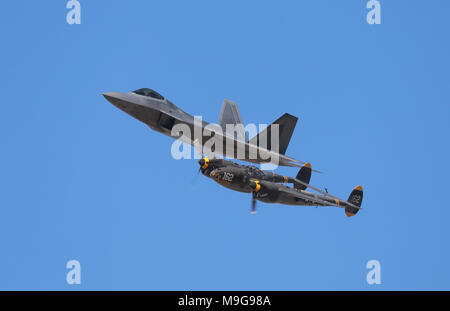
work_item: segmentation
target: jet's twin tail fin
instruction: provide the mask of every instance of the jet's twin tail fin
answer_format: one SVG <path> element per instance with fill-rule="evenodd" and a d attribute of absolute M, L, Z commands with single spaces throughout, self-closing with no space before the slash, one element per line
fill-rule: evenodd
<path fill-rule="evenodd" d="M 227 130 L 227 125 L 234 125 L 234 133 L 234 137 L 240 139 L 238 138 L 244 139 L 247 143 L 248 138 L 244 128 L 240 112 L 236 103 L 231 101 L 227 99 L 224 99 L 220 114 L 218 123 L 222 128 L 224 132 Z M 236 125 L 243 125 L 241 126 L 235 126 Z"/>
<path fill-rule="evenodd" d="M 267 150 L 271 150 L 274 145 L 271 140 L 272 136 L 272 125 L 279 125 L 279 142 L 278 146 L 279 148 L 278 152 L 283 155 L 285 154 L 297 122 L 298 118 L 292 115 L 286 113 L 275 121 L 261 132 L 250 140 L 250 143 L 259 146 L 264 146 Z"/>
<path fill-rule="evenodd" d="M 286 113 L 279 118 L 257 135 L 250 140 L 250 143 L 257 146 L 261 146 L 268 150 L 277 151 L 272 149 L 276 145 L 271 141 L 272 137 L 272 126 L 277 125 L 279 130 L 278 145 L 279 148 L 278 153 L 282 155 L 285 154 L 295 128 L 298 118 L 292 115 Z M 227 125 L 234 125 L 234 137 L 243 139 L 248 143 L 248 137 L 243 124 L 240 112 L 239 113 L 238 105 L 230 100 L 224 99 L 219 118 L 218 124 L 222 127 L 223 131 L 227 131 Z"/>

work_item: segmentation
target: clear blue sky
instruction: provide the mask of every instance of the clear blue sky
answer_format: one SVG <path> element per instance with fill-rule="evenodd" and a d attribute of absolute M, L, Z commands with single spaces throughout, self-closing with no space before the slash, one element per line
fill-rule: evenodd
<path fill-rule="evenodd" d="M 1 146 L 0 161 L 0 289 L 113 290 L 413 290 L 450 289 L 449 166 L 450 68 L 450 5 L 448 1 L 381 1 L 382 25 L 367 25 L 365 1 L 81 1 L 81 25 L 66 24 L 66 1 L 7 1 L 0 3 L 0 79 L 2 110 L 0 117 Z M 170 155 L 172 140 L 151 130 L 108 103 L 101 95 L 104 91 L 126 92 L 143 87 L 156 89 L 187 112 L 202 116 L 208 121 L 216 123 L 223 98 L 238 102 L 244 122 L 270 123 L 286 111 L 300 117 L 287 154 L 308 162 L 327 174 L 313 176 L 311 184 L 328 187 L 331 192 L 345 199 L 356 184 L 363 185 L 365 193 L 362 212 L 349 220 L 340 208 L 289 207 L 259 203 L 259 214 L 250 215 L 250 195 L 230 191 L 201 176 L 195 177 L 198 164 L 192 160 L 175 161 Z M 82 285 L 66 284 L 66 261 L 79 259 L 82 269 Z M 380 260 L 382 285 L 366 284 L 366 262 L 372 259 Z M 295 175 L 295 169 L 283 168 L 278 172 Z"/>

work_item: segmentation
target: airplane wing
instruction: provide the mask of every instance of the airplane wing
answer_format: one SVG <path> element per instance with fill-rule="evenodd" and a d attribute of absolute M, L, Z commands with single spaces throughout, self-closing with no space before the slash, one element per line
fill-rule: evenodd
<path fill-rule="evenodd" d="M 295 197 L 303 199 L 310 202 L 315 203 L 322 206 L 335 206 L 341 208 L 351 207 L 359 210 L 362 208 L 349 202 L 328 194 L 334 201 L 328 201 L 324 200 L 317 195 L 312 193 L 306 194 L 300 191 L 284 186 L 279 185 L 278 191 L 286 193 Z M 342 202 L 345 205 L 341 205 Z"/>
<path fill-rule="evenodd" d="M 315 195 L 314 194 L 310 194 L 308 195 L 294 189 L 285 186 L 281 186 L 277 189 L 281 192 L 283 192 L 298 198 L 323 206 L 332 206 L 343 207 L 339 205 L 337 204 L 339 203 L 335 203 L 323 200 L 319 198 Z"/>
<path fill-rule="evenodd" d="M 295 178 L 293 180 L 298 183 L 302 185 L 307 188 L 310 188 L 324 195 L 325 196 L 327 196 L 334 200 L 338 202 L 347 202 L 345 203 L 353 208 L 360 209 L 362 208 L 347 201 L 341 199 L 324 191 L 309 184 Z M 295 191 L 294 189 L 291 190 Z M 341 207 L 343 206 L 338 206 Z"/>

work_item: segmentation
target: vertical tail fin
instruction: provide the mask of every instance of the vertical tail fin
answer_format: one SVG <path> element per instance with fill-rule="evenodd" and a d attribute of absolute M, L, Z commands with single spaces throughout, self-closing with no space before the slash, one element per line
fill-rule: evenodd
<path fill-rule="evenodd" d="M 296 177 L 296 179 L 297 179 L 307 184 L 311 183 L 310 182 L 311 176 L 312 171 L 310 163 L 305 163 L 301 168 L 298 173 Z M 298 190 L 305 190 L 307 187 L 305 185 L 298 183 L 294 182 L 294 188 Z"/>
<path fill-rule="evenodd" d="M 297 122 L 298 118 L 285 112 L 285 114 L 279 118 L 257 135 L 250 140 L 250 143 L 255 145 L 260 146 L 262 141 L 267 141 L 267 150 L 272 150 L 271 135 L 271 131 L 272 125 L 278 124 L 279 128 L 279 154 L 284 155 L 286 151 L 288 146 Z"/>
<path fill-rule="evenodd" d="M 239 132 L 234 133 L 235 138 L 240 138 L 248 142 L 248 138 L 244 128 L 241 116 L 239 110 L 238 105 L 234 102 L 227 99 L 224 99 L 219 118 L 218 124 L 222 127 L 223 131 L 226 131 L 226 124 L 233 125 L 243 125 L 235 129 Z"/>
<path fill-rule="evenodd" d="M 361 206 L 363 198 L 363 188 L 360 186 L 358 186 L 353 189 L 347 201 L 352 204 L 359 207 Z M 350 206 L 346 206 L 345 208 L 345 212 L 348 217 L 352 217 L 352 216 L 356 215 L 359 210 L 359 209 Z"/>

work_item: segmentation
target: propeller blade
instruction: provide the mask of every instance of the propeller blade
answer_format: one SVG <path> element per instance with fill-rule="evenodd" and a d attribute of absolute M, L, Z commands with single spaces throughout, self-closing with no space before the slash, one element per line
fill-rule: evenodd
<path fill-rule="evenodd" d="M 197 171 L 197 174 L 194 174 L 194 175 L 191 180 L 190 186 L 193 186 L 191 187 L 195 186 L 196 183 L 199 175 L 201 171 L 201 167 L 199 167 Z M 195 162 L 194 163 L 195 165 Z"/>
<path fill-rule="evenodd" d="M 252 192 L 252 201 L 251 210 L 251 214 L 255 214 L 256 212 L 256 203 L 255 194 L 256 193 Z"/>

